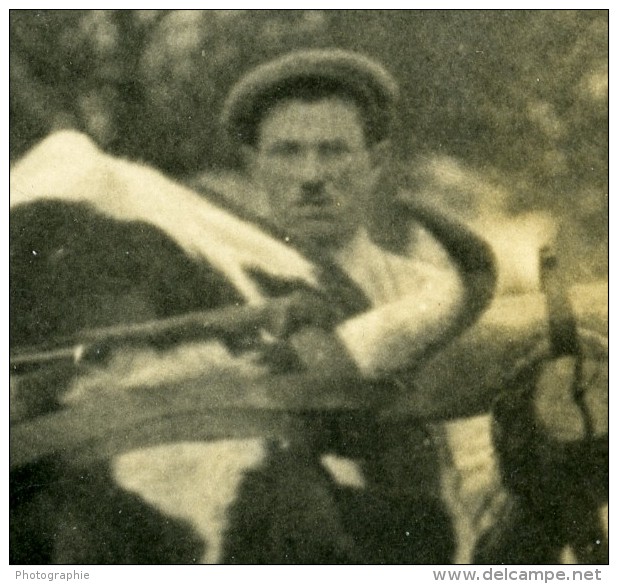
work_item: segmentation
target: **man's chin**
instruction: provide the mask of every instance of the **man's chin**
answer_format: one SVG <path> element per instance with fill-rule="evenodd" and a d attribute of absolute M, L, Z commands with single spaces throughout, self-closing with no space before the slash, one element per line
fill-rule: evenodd
<path fill-rule="evenodd" d="M 300 242 L 305 242 L 326 249 L 339 249 L 349 241 L 353 236 L 355 232 L 348 226 L 344 226 L 333 224 L 313 224 L 311 225 L 306 225 L 301 229 L 296 230 L 292 237 L 292 242 L 295 238 Z"/>
<path fill-rule="evenodd" d="M 326 250 L 332 249 L 337 250 L 353 238 L 359 227 L 358 221 L 353 217 L 335 217 L 331 216 L 310 217 L 306 216 L 302 217 L 294 216 L 276 217 L 274 223 L 278 226 L 281 233 L 285 234 L 285 238 L 288 243 L 301 246 L 305 244 L 314 247 L 320 247 Z"/>

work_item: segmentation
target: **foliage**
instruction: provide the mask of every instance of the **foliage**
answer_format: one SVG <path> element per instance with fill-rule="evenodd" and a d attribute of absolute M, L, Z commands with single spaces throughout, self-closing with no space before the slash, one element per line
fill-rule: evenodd
<path fill-rule="evenodd" d="M 12 10 L 10 22 L 11 96 L 11 157 L 16 158 L 37 139 L 56 128 L 70 126 L 84 129 L 109 151 L 147 161 L 180 178 L 205 170 L 238 167 L 238 154 L 221 133 L 218 117 L 226 92 L 242 72 L 265 59 L 300 46 L 338 46 L 364 52 L 384 62 L 400 81 L 402 92 L 400 123 L 394 143 L 402 183 L 412 182 L 415 162 L 434 155 L 453 157 L 509 188 L 508 206 L 513 211 L 545 208 L 575 217 L 582 235 L 593 233 L 595 241 L 607 232 L 608 152 L 608 12 L 591 10 L 202 10 Z"/>

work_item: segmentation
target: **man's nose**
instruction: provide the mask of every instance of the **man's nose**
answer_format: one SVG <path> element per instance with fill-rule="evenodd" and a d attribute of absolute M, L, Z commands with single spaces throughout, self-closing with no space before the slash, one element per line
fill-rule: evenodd
<path fill-rule="evenodd" d="M 299 175 L 301 191 L 304 201 L 310 200 L 314 203 L 324 195 L 325 181 L 324 170 L 317 156 L 312 153 L 308 153 L 303 159 L 299 168 Z"/>
<path fill-rule="evenodd" d="M 324 178 L 324 170 L 322 165 L 316 152 L 310 150 L 306 152 L 299 163 L 299 177 L 304 184 L 321 183 Z"/>

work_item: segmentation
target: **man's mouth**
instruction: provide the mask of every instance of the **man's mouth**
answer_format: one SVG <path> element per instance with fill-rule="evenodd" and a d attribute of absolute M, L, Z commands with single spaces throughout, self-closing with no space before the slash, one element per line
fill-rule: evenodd
<path fill-rule="evenodd" d="M 333 220 L 337 215 L 338 209 L 331 205 L 305 205 L 296 209 L 296 213 L 299 218 L 304 219 L 327 220 Z"/>

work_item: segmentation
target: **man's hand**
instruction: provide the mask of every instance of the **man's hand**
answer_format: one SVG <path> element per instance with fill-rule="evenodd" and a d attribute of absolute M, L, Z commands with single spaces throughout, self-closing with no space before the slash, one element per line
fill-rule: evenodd
<path fill-rule="evenodd" d="M 337 377 L 356 377 L 360 374 L 354 362 L 341 342 L 332 331 L 341 317 L 328 301 L 317 293 L 301 290 L 272 302 L 266 330 L 274 339 L 263 347 L 261 362 L 267 364 L 273 373 L 282 373 L 296 371 L 303 371 Z"/>
<path fill-rule="evenodd" d="M 267 329 L 269 333 L 280 339 L 288 338 L 292 334 L 305 327 L 314 327 L 326 330 L 332 329 L 340 318 L 336 311 L 328 301 L 317 293 L 303 290 L 299 290 L 287 296 L 272 301 L 268 310 L 268 320 Z"/>
<path fill-rule="evenodd" d="M 269 345 L 263 357 L 262 362 L 268 365 L 273 373 L 282 373 L 296 371 L 305 371 L 328 378 L 355 378 L 360 377 L 360 372 L 347 350 L 334 333 L 315 327 L 305 327 L 293 334 L 286 341 L 279 341 Z"/>
<path fill-rule="evenodd" d="M 290 338 L 290 344 L 294 349 L 302 366 L 308 371 L 319 372 L 328 377 L 360 377 L 360 372 L 355 363 L 345 347 L 335 334 L 313 327 L 308 327 L 299 331 Z"/>

